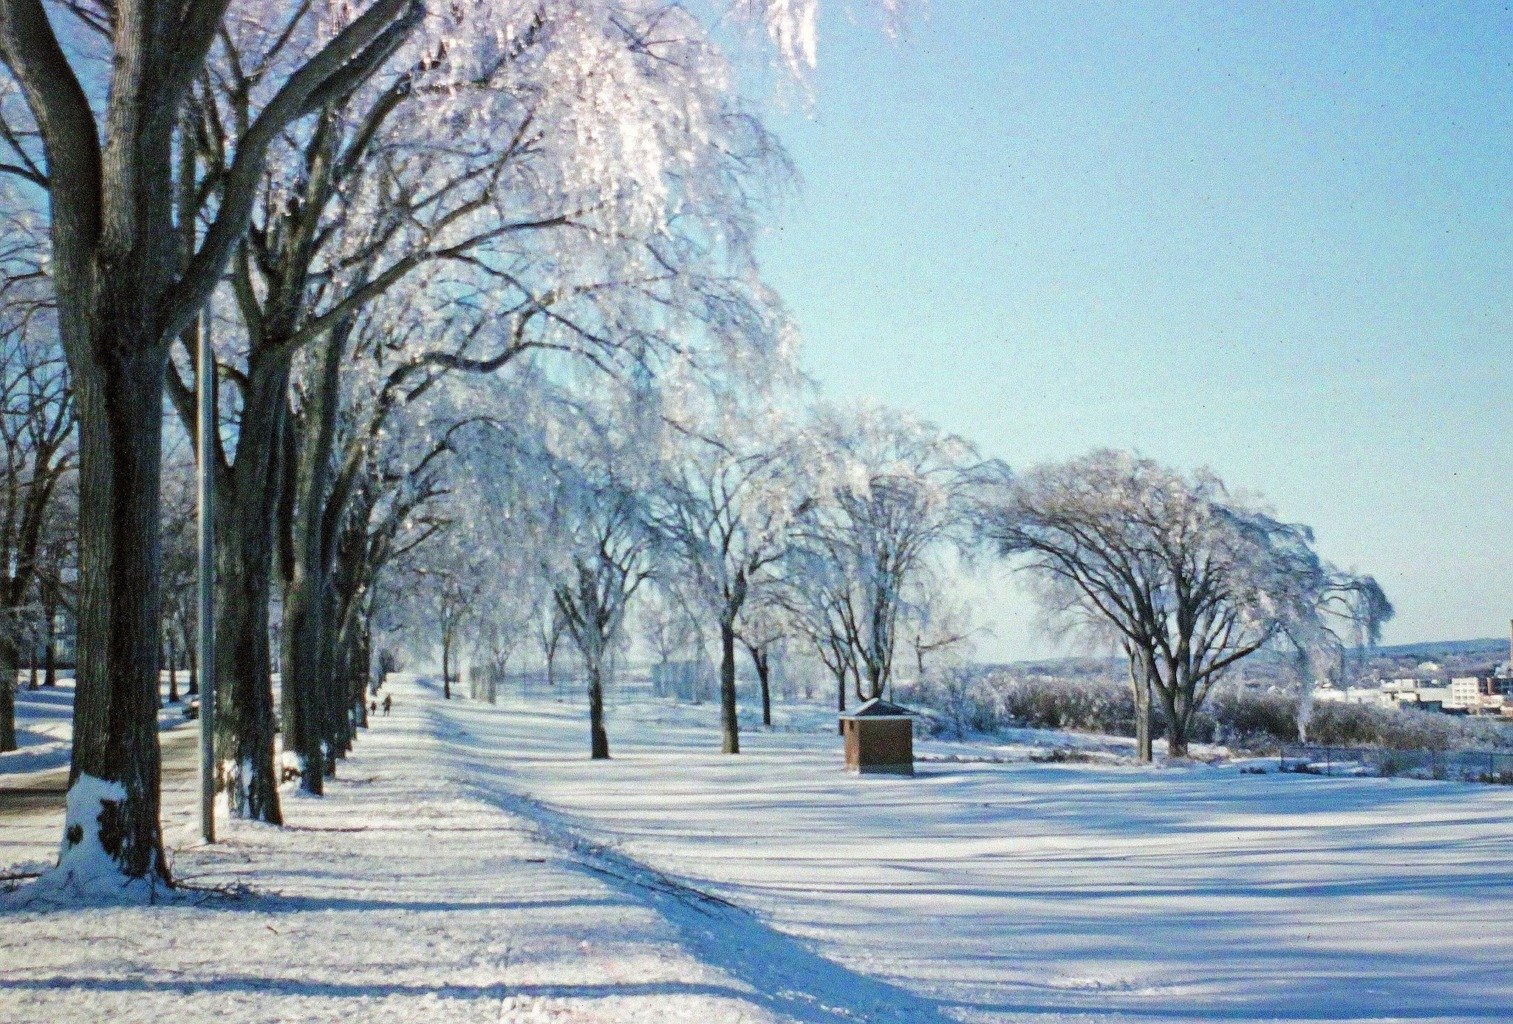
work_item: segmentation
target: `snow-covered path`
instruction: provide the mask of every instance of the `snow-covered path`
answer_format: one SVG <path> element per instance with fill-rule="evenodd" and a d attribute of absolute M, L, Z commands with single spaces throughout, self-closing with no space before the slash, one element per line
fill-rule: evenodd
<path fill-rule="evenodd" d="M 716 754 L 713 709 L 676 708 L 632 694 L 621 694 L 610 724 L 613 762 L 588 762 L 583 710 L 573 702 L 487 705 L 455 701 L 439 712 L 456 727 L 451 741 L 483 787 L 528 794 L 545 805 L 534 814 L 748 908 L 833 961 L 917 993 L 948 1015 L 968 1020 L 1267 1021 L 1513 1021 L 1513 941 L 1506 924 L 1513 901 L 1513 789 L 1397 780 L 1251 776 L 1234 768 L 1154 769 L 1078 764 L 928 764 L 914 780 L 845 776 L 835 734 L 747 732 L 739 758 Z"/>
<path fill-rule="evenodd" d="M 472 1022 L 804 1022 L 913 1021 L 945 1023 L 929 1004 L 820 960 L 755 919 L 609 855 L 581 848 L 504 807 L 510 800 L 470 781 L 475 766 L 451 746 L 452 727 L 437 696 L 400 682 L 394 716 L 376 721 L 325 800 L 291 799 L 285 806 L 290 828 L 230 825 L 222 845 L 181 849 L 175 867 L 180 878 L 204 885 L 253 885 L 259 894 L 236 899 L 191 893 L 166 905 L 131 907 L 55 906 L 29 896 L 26 888 L 0 899 L 0 1018 L 5 1024 L 87 1022 Z M 186 842 L 188 792 L 170 793 L 171 839 Z M 855 1013 L 825 1003 L 839 993 L 852 1005 L 881 1004 L 882 1014 Z"/>

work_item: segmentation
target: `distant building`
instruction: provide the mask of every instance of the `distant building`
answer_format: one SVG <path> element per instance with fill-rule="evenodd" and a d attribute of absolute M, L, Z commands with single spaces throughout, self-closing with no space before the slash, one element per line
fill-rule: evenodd
<path fill-rule="evenodd" d="M 1314 700 L 1375 706 L 1393 706 L 1396 702 L 1385 694 L 1380 686 L 1370 685 L 1359 685 L 1341 689 L 1328 682 L 1322 682 L 1313 690 Z"/>

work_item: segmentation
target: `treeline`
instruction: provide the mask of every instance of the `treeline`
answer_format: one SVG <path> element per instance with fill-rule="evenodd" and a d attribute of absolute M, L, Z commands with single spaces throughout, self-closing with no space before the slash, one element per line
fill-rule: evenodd
<path fill-rule="evenodd" d="M 213 625 L 219 786 L 233 816 L 280 824 L 283 779 L 316 796 L 363 726 L 367 690 L 392 639 L 440 647 L 445 695 L 465 657 L 500 674 L 527 639 L 573 646 L 586 675 L 590 756 L 609 757 L 603 676 L 636 605 L 657 602 L 718 652 L 722 749 L 740 751 L 735 662 L 752 661 L 770 719 L 770 667 L 784 645 L 801 647 L 826 667 L 839 705 L 887 693 L 902 662 L 923 676 L 971 635 L 947 555 L 1008 558 L 1028 574 L 1048 612 L 1125 654 L 1143 756 L 1159 717 L 1173 753 L 1182 754 L 1216 685 L 1243 659 L 1267 647 L 1287 651 L 1303 680 L 1348 672 L 1347 649 L 1372 642 L 1392 608 L 1373 580 L 1323 560 L 1310 534 L 1203 471 L 1184 473 L 1117 451 L 1017 473 L 954 436 L 891 409 L 818 404 L 794 367 L 795 327 L 758 272 L 751 240 L 790 178 L 786 157 L 736 83 L 740 76 L 719 43 L 730 13 L 773 38 L 780 63 L 800 71 L 814 58 L 809 4 L 549 3 L 374 1 L 363 7 L 195 0 L 136 18 L 90 0 L 45 8 L 34 0 L 0 0 L 0 309 L 11 460 L 4 468 L 0 730 L 13 721 L 11 678 L 34 608 L 67 607 L 77 656 L 72 779 L 58 870 L 71 881 L 171 880 L 161 838 L 157 710 L 161 667 Z M 206 467 L 214 500 L 215 623 L 194 623 L 192 465 Z M 198 452 L 192 427 L 202 397 L 216 410 L 219 429 Z"/>
<path fill-rule="evenodd" d="M 382 0 L 356 6 L 196 1 L 129 15 L 93 0 L 50 7 L 28 0 L 0 1 L 0 292 L 6 353 L 40 350 L 63 384 L 68 459 L 50 462 L 36 439 L 24 466 L 9 465 L 18 526 L 7 523 L 2 661 L 14 664 L 27 603 L 72 602 L 78 652 L 71 790 L 59 871 L 83 885 L 100 875 L 170 880 L 160 832 L 156 710 L 164 631 L 179 600 L 164 457 L 192 435 L 200 342 L 210 343 L 219 432 L 196 458 L 210 468 L 215 499 L 218 777 L 233 814 L 277 824 L 281 768 L 315 794 L 359 723 L 387 570 L 451 524 L 435 503 L 459 485 L 452 457 L 469 429 L 518 422 L 515 399 L 532 394 L 534 379 L 596 374 L 647 383 L 716 349 L 771 353 L 788 328 L 750 258 L 756 213 L 781 192 L 787 161 L 734 85 L 735 71 L 714 37 L 734 20 L 772 38 L 776 62 L 798 73 L 813 64 L 812 12 L 805 6 L 736 3 L 693 11 L 678 3 L 451 4 Z M 34 505 L 78 526 L 68 554 L 42 555 L 43 516 Z M 77 484 L 77 502 L 51 501 L 50 471 Z M 282 719 L 285 765 L 275 764 L 275 720 Z M 276 666 L 284 676 L 278 707 L 270 680 Z M 0 721 L 12 721 L 8 677 Z"/>

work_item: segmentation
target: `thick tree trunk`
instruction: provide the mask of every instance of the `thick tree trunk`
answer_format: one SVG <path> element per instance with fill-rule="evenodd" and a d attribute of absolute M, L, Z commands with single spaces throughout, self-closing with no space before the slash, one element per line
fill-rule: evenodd
<path fill-rule="evenodd" d="M 846 708 L 847 678 L 843 668 L 836 676 L 838 697 L 837 702 L 837 710 L 839 715 L 844 715 Z M 837 729 L 839 734 L 844 734 L 844 725 L 838 721 Z"/>
<path fill-rule="evenodd" d="M 216 726 L 219 766 L 232 815 L 273 824 L 282 823 L 275 752 L 275 716 L 272 686 L 272 660 L 268 637 L 270 578 L 259 570 L 269 552 L 266 518 L 262 524 L 249 523 L 243 515 L 221 517 L 216 534 L 217 555 L 215 624 Z"/>
<path fill-rule="evenodd" d="M 128 877 L 169 879 L 160 828 L 160 752 L 157 727 L 160 584 L 159 495 L 162 411 L 166 351 L 140 337 L 157 314 L 145 293 L 116 278 L 97 304 L 95 321 L 87 331 L 76 330 L 70 357 L 77 357 L 85 339 L 92 360 L 73 367 L 80 420 L 80 487 L 78 660 L 69 795 L 59 867 L 93 875 L 101 851 Z M 117 268 L 121 278 L 132 280 L 125 268 Z"/>
<path fill-rule="evenodd" d="M 369 727 L 368 712 L 368 691 L 371 684 L 372 657 L 371 631 L 364 614 L 356 642 L 356 651 L 352 660 L 351 673 L 351 695 L 355 703 L 355 726 L 360 729 Z"/>
<path fill-rule="evenodd" d="M 608 759 L 610 755 L 604 719 L 602 673 L 601 659 L 596 656 L 587 659 L 588 691 L 589 702 L 591 759 Z"/>
<path fill-rule="evenodd" d="M 1167 751 L 1169 757 L 1187 757 L 1189 752 L 1189 734 L 1191 726 L 1191 708 L 1173 689 L 1167 689 L 1161 693 L 1166 721 Z"/>
<path fill-rule="evenodd" d="M 15 721 L 15 696 L 18 672 L 19 651 L 14 641 L 7 632 L 0 632 L 0 754 L 18 749 Z"/>
<path fill-rule="evenodd" d="M 739 754 L 739 730 L 737 713 L 736 672 L 734 648 L 735 640 L 733 623 L 723 620 L 720 625 L 721 635 L 721 678 L 720 682 L 721 702 L 722 752 L 728 754 Z"/>
<path fill-rule="evenodd" d="M 283 720 L 285 752 L 294 754 L 302 791 L 312 795 L 322 795 L 325 770 L 323 745 L 324 731 L 322 699 L 325 694 L 323 674 L 329 664 L 325 642 L 324 603 L 316 591 L 320 582 L 312 577 L 319 569 L 315 566 L 299 566 L 285 598 L 285 634 Z"/>
<path fill-rule="evenodd" d="M 220 777 L 232 815 L 275 824 L 282 822 L 278 796 L 269 607 L 272 591 L 274 533 L 281 483 L 279 438 L 286 410 L 289 370 L 286 358 L 254 355 L 247 371 L 233 465 L 224 467 L 217 452 L 208 456 L 215 460 L 215 609 L 216 727 Z M 190 693 L 198 691 L 191 643 Z"/>
<path fill-rule="evenodd" d="M 315 346 L 297 462 L 291 540 L 292 567 L 285 596 L 284 647 L 286 750 L 292 744 L 298 755 L 302 791 L 320 796 L 326 768 L 323 744 L 333 691 L 331 677 L 335 667 L 335 624 L 329 621 L 335 541 L 327 519 L 338 408 L 340 364 L 348 331 L 340 327 Z"/>

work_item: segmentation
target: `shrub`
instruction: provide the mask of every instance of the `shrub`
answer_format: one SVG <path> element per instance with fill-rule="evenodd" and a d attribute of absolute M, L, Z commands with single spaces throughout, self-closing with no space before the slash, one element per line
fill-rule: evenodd
<path fill-rule="evenodd" d="M 1019 676 L 1004 670 L 973 672 L 964 670 L 931 677 L 903 691 L 900 697 L 926 711 L 926 731 L 943 734 L 989 733 L 1011 727 L 1075 730 L 1133 737 L 1136 708 L 1128 685 L 1110 678 L 1064 678 L 1040 675 Z M 1381 747 L 1396 750 L 1436 750 L 1513 746 L 1513 729 L 1501 721 L 1454 717 L 1435 712 L 1319 700 L 1313 705 L 1307 730 L 1309 742 L 1329 745 Z M 1242 749 L 1262 749 L 1297 741 L 1298 697 L 1290 694 L 1230 687 L 1214 692 L 1194 722 L 1193 739 L 1226 744 Z M 1154 709 L 1153 732 L 1158 738 L 1164 731 L 1159 705 Z"/>

